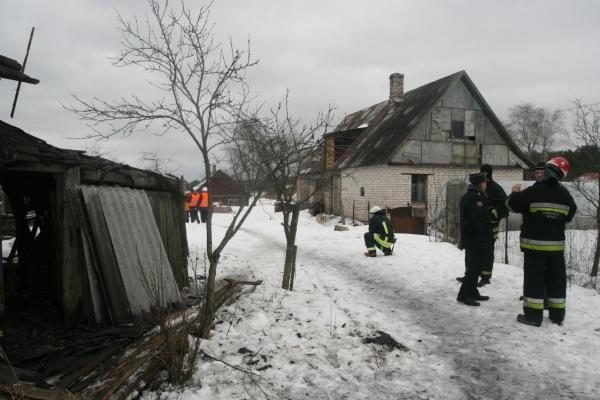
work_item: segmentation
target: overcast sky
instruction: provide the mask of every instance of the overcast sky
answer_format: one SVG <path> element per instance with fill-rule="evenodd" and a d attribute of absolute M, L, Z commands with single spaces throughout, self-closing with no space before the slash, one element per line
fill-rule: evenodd
<path fill-rule="evenodd" d="M 332 103 L 336 108 L 336 123 L 346 114 L 386 99 L 389 94 L 389 75 L 394 72 L 404 73 L 406 91 L 460 70 L 466 70 L 498 116 L 505 119 L 511 106 L 525 101 L 553 109 L 568 109 L 575 98 L 582 98 L 585 103 L 600 103 L 600 1 L 588 0 L 566 1 L 441 1 L 390 1 L 320 0 L 316 1 L 238 0 L 215 0 L 211 20 L 215 23 L 217 40 L 227 40 L 229 35 L 242 48 L 250 38 L 253 53 L 261 62 L 248 74 L 252 92 L 268 104 L 278 101 L 288 87 L 291 92 L 292 109 L 297 115 L 309 118 Z M 175 133 L 160 137 L 139 134 L 99 145 L 67 138 L 85 136 L 89 128 L 73 114 L 63 109 L 61 104 L 72 103 L 71 94 L 87 98 L 94 96 L 109 100 L 133 93 L 146 94 L 147 79 L 132 69 L 112 67 L 108 58 L 118 55 L 120 38 L 116 16 L 117 10 L 124 16 L 145 16 L 145 0 L 1 0 L 0 5 L 0 54 L 22 61 L 32 25 L 36 28 L 26 73 L 41 80 L 39 85 L 23 85 L 15 118 L 9 119 L 16 81 L 0 80 L 0 118 L 59 147 L 82 149 L 98 147 L 120 161 L 135 164 L 143 152 L 158 152 L 178 165 L 178 173 L 192 179 L 202 174 L 199 154 L 188 137 Z"/>

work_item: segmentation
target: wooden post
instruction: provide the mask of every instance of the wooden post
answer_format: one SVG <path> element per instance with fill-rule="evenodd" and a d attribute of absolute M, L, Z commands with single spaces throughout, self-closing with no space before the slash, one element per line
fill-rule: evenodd
<path fill-rule="evenodd" d="M 0 320 L 4 318 L 4 309 L 5 305 L 4 294 L 4 258 L 2 254 L 2 243 L 3 239 L 1 229 L 0 232 Z M 3 207 L 0 207 L 0 228 L 2 225 L 2 217 Z M 0 326 L 0 338 L 2 335 L 2 329 Z"/>
<path fill-rule="evenodd" d="M 58 267 L 61 271 L 61 284 L 63 321 L 67 324 L 72 323 L 76 318 L 82 304 L 83 296 L 83 287 L 86 287 L 84 280 L 84 273 L 81 262 L 79 238 L 76 222 L 68 205 L 69 203 L 68 197 L 71 191 L 75 191 L 80 182 L 80 171 L 79 166 L 68 170 L 63 174 L 59 176 L 56 195 L 57 199 L 56 209 L 57 215 L 57 231 L 60 242 L 58 259 L 59 263 Z"/>
<path fill-rule="evenodd" d="M 24 73 L 29 53 L 35 29 L 35 27 L 32 27 L 26 53 L 22 67 L 21 72 Z M 19 94 L 22 81 L 19 80 L 17 87 L 17 88 L 13 102 L 11 113 L 11 118 L 15 117 L 14 116 L 16 106 Z"/>
<path fill-rule="evenodd" d="M 353 200 L 352 215 L 352 223 L 354 226 L 355 222 L 355 200 Z"/>
<path fill-rule="evenodd" d="M 508 236 L 509 224 L 509 217 L 508 214 L 505 218 L 505 236 L 504 255 L 504 263 L 507 264 L 509 263 L 508 254 L 508 242 L 509 234 Z"/>

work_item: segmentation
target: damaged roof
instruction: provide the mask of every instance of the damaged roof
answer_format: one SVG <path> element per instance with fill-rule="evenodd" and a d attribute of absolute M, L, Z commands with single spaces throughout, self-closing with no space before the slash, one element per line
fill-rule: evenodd
<path fill-rule="evenodd" d="M 352 145 L 345 156 L 338 164 L 339 168 L 361 167 L 374 165 L 387 164 L 396 151 L 404 142 L 421 120 L 435 105 L 449 88 L 462 79 L 464 83 L 481 103 L 483 112 L 495 125 L 512 152 L 524 160 L 528 161 L 493 112 L 465 71 L 463 70 L 434 81 L 405 93 L 402 101 L 394 103 L 387 100 L 346 116 L 332 134 L 354 129 L 363 129 L 362 133 Z"/>
<path fill-rule="evenodd" d="M 17 61 L 7 57 L 0 55 L 0 79 L 6 79 L 27 82 L 25 83 L 36 84 L 40 81 L 27 75 L 22 72 L 22 65 Z"/>
<path fill-rule="evenodd" d="M 90 183 L 118 184 L 122 186 L 145 189 L 153 188 L 159 190 L 178 192 L 178 184 L 176 179 L 153 171 L 136 168 L 125 164 L 119 163 L 101 157 L 86 155 L 85 151 L 64 149 L 53 146 L 38 138 L 25 132 L 19 128 L 0 120 L 0 169 L 7 168 L 15 170 L 28 167 L 35 164 L 38 170 L 42 168 L 47 168 L 49 172 L 58 172 L 67 168 L 76 167 L 81 167 L 83 181 Z"/>

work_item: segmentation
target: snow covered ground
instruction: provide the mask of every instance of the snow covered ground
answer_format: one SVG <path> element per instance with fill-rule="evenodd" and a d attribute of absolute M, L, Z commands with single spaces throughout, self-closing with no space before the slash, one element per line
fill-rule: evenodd
<path fill-rule="evenodd" d="M 365 258 L 362 236 L 366 227 L 351 227 L 347 232 L 333 231 L 334 220 L 322 226 L 304 211 L 301 215 L 298 237 L 297 275 L 293 292 L 280 290 L 284 252 L 284 242 L 280 213 L 276 214 L 268 202 L 254 211 L 221 257 L 219 277 L 241 273 L 265 282 L 235 303 L 221 309 L 211 339 L 203 342 L 204 351 L 227 363 L 248 371 L 243 372 L 216 361 L 200 360 L 191 385 L 184 390 L 144 394 L 145 399 L 510 399 L 599 399 L 600 392 L 600 297 L 595 291 L 575 286 L 569 287 L 567 315 L 564 326 L 560 327 L 545 321 L 541 328 L 519 325 L 515 319 L 521 308 L 522 269 L 518 266 L 495 264 L 493 284 L 480 291 L 492 299 L 478 307 L 468 307 L 455 302 L 458 285 L 454 278 L 464 273 L 463 253 L 450 244 L 430 242 L 427 236 L 399 235 L 393 257 Z M 378 335 L 377 331 L 384 331 L 406 347 L 406 351 L 365 343 L 364 339 Z M 202 254 L 205 234 L 204 225 L 188 225 L 190 249 Z M 214 219 L 217 236 L 223 232 L 232 215 L 215 214 Z"/>

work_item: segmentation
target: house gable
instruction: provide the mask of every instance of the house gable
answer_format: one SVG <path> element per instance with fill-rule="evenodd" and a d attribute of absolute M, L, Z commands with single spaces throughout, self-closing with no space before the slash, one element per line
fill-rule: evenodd
<path fill-rule="evenodd" d="M 343 159 L 337 162 L 336 168 L 352 168 L 386 164 L 426 165 L 430 164 L 459 165 L 477 165 L 485 162 L 496 166 L 517 167 L 527 167 L 530 163 L 518 148 L 464 70 L 407 92 L 401 102 L 384 102 L 347 116 L 336 129 L 336 134 L 349 129 L 363 128 L 364 130 L 348 150 Z"/>
<path fill-rule="evenodd" d="M 476 165 L 487 163 L 496 166 L 527 168 L 528 162 L 521 154 L 504 128 L 465 73 L 459 80 L 453 82 L 430 110 L 426 112 L 417 126 L 408 136 L 406 140 L 394 153 L 389 162 L 393 164 L 422 165 Z"/>

